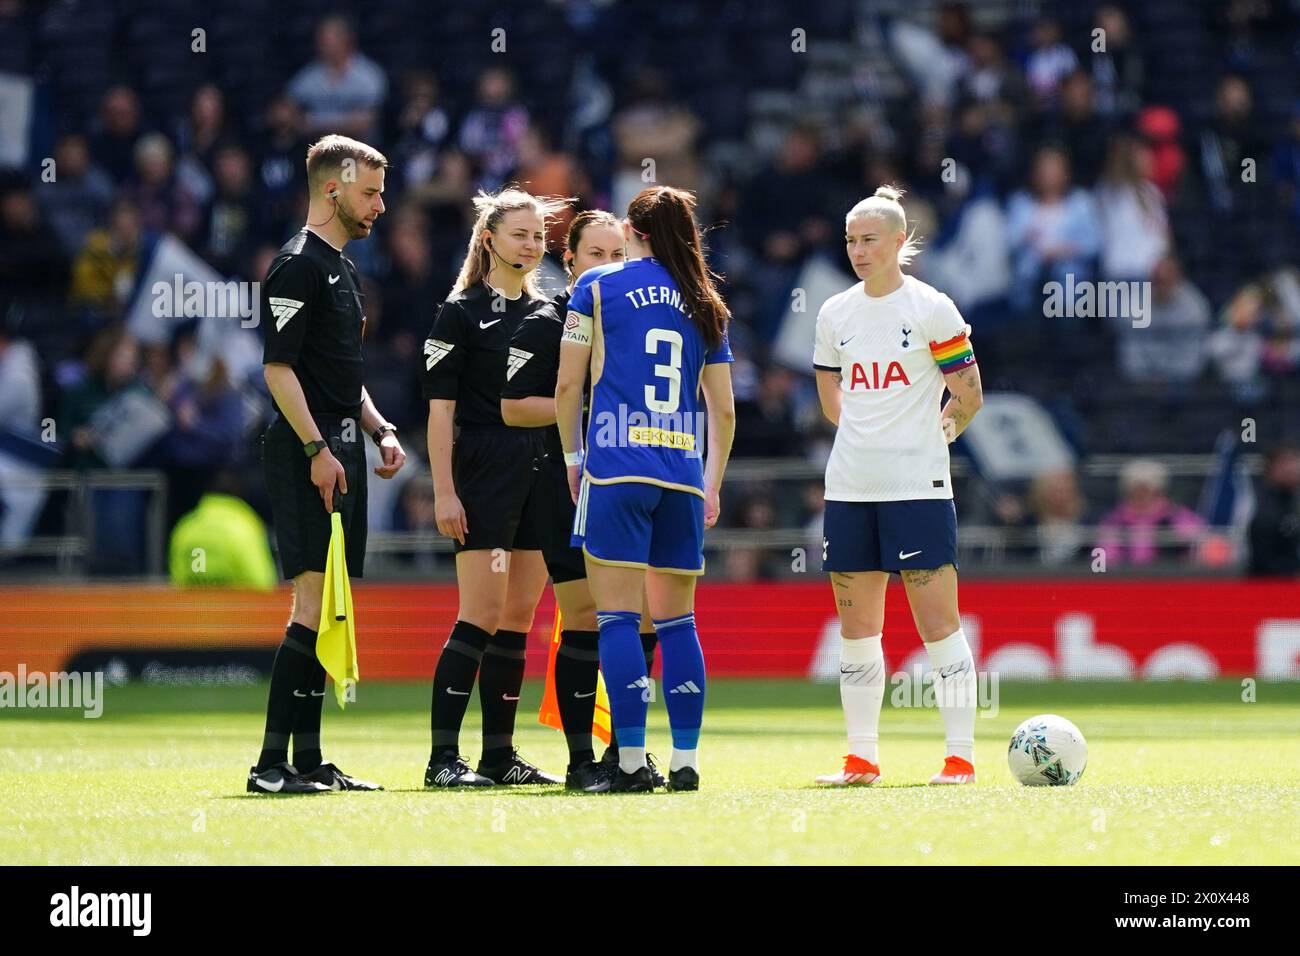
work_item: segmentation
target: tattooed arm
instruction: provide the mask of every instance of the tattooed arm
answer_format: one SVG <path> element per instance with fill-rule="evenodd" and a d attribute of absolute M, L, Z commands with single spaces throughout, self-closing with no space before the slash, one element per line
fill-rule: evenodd
<path fill-rule="evenodd" d="M 839 370 L 827 370 L 819 368 L 815 372 L 818 393 L 823 413 L 830 422 L 838 427 L 841 408 L 842 393 L 841 389 L 842 375 Z"/>
<path fill-rule="evenodd" d="M 978 366 L 973 364 L 943 376 L 945 384 L 951 396 L 941 411 L 941 418 L 947 440 L 950 444 L 964 430 L 983 404 L 982 388 Z"/>

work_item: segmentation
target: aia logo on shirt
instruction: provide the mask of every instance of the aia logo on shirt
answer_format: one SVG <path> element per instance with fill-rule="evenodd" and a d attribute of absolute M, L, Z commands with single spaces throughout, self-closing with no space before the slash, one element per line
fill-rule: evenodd
<path fill-rule="evenodd" d="M 860 385 L 865 389 L 886 389 L 895 384 L 907 385 L 911 384 L 899 362 L 891 361 L 882 369 L 881 363 L 873 362 L 864 367 L 861 363 L 854 363 L 851 372 L 849 390 L 854 390 Z"/>

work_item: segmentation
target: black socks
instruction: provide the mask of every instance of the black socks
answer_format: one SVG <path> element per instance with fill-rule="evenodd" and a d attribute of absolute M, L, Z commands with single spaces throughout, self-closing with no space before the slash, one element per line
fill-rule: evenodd
<path fill-rule="evenodd" d="M 436 762 L 439 758 L 458 751 L 459 732 L 485 649 L 491 637 L 487 632 L 464 621 L 457 621 L 445 645 L 435 670 L 432 689 L 431 718 L 432 743 L 431 762 Z"/>
<path fill-rule="evenodd" d="M 525 668 L 526 633 L 499 629 L 488 641 L 480 667 L 479 688 L 483 720 L 483 738 L 482 763 L 490 767 L 509 758 L 512 750 L 515 721 Z"/>
<path fill-rule="evenodd" d="M 291 623 L 275 656 L 272 669 L 263 744 L 256 768 L 260 772 L 276 764 L 287 761 L 290 735 L 295 737 L 295 755 L 310 758 L 314 752 L 315 765 L 306 769 L 311 770 L 320 764 L 319 729 L 322 697 L 314 698 L 314 719 L 309 712 L 299 717 L 300 706 L 313 704 L 312 689 L 317 687 L 317 676 L 322 696 L 325 672 L 317 660 L 315 649 L 317 633 L 301 624 Z"/>
<path fill-rule="evenodd" d="M 561 641 L 555 660 L 555 686 L 557 703 L 569 751 L 569 762 L 572 767 L 594 758 L 591 729 L 594 714 L 599 664 L 598 631 L 562 630 Z"/>
<path fill-rule="evenodd" d="M 305 697 L 295 693 L 296 704 L 292 735 L 293 753 L 293 764 L 300 772 L 309 773 L 321 765 L 320 731 L 322 710 L 327 674 L 314 652 L 317 633 L 301 625 L 290 625 L 290 631 L 300 628 L 294 638 L 305 644 L 310 639 L 312 652 L 309 685 Z"/>

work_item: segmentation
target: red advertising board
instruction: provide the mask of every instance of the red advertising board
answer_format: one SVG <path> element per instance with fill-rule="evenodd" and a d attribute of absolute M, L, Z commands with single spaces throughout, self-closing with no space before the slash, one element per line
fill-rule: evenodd
<path fill-rule="evenodd" d="M 1003 678 L 1201 678 L 1233 675 L 1272 679 L 1300 678 L 1300 586 L 1284 582 L 1190 581 L 1032 581 L 973 581 L 961 584 L 962 621 L 981 670 L 997 671 Z M 76 655 L 93 652 L 160 650 L 214 654 L 224 649 L 269 650 L 278 644 L 289 609 L 288 589 L 269 592 L 99 586 L 0 588 L 7 619 L 0 645 L 0 671 L 58 670 Z M 712 676 L 798 676 L 835 671 L 838 633 L 829 584 L 824 581 L 776 584 L 700 584 L 696 616 Z M 454 586 L 358 584 L 354 588 L 362 676 L 369 679 L 427 679 L 455 618 L 458 600 Z M 900 583 L 888 592 L 883 644 L 890 670 L 910 669 L 925 659 Z M 542 673 L 553 612 L 549 591 L 536 615 L 529 657 L 529 673 Z"/>

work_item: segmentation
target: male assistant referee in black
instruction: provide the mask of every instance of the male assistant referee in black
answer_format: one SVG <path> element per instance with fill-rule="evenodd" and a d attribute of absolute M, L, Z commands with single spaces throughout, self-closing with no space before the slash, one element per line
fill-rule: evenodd
<path fill-rule="evenodd" d="M 262 455 L 283 576 L 294 583 L 292 618 L 274 659 L 262 751 L 246 782 L 248 792 L 293 793 L 382 789 L 376 784 L 354 779 L 321 758 L 320 725 L 326 674 L 315 651 L 333 506 L 337 500 L 345 536 L 348 575 L 361 578 L 367 536 L 365 435 L 375 440 L 384 461 L 375 474 L 391 479 L 406 460 L 393 428 L 375 407 L 363 385 L 362 341 L 365 318 L 357 268 L 341 251 L 350 240 L 366 238 L 383 210 L 385 157 L 371 146 L 340 135 L 328 135 L 310 147 L 306 159 L 310 197 L 307 223 L 274 258 L 262 287 L 261 318 L 265 333 L 264 372 L 277 414 L 262 438 Z M 293 764 L 287 762 L 290 739 L 293 743 Z"/>

